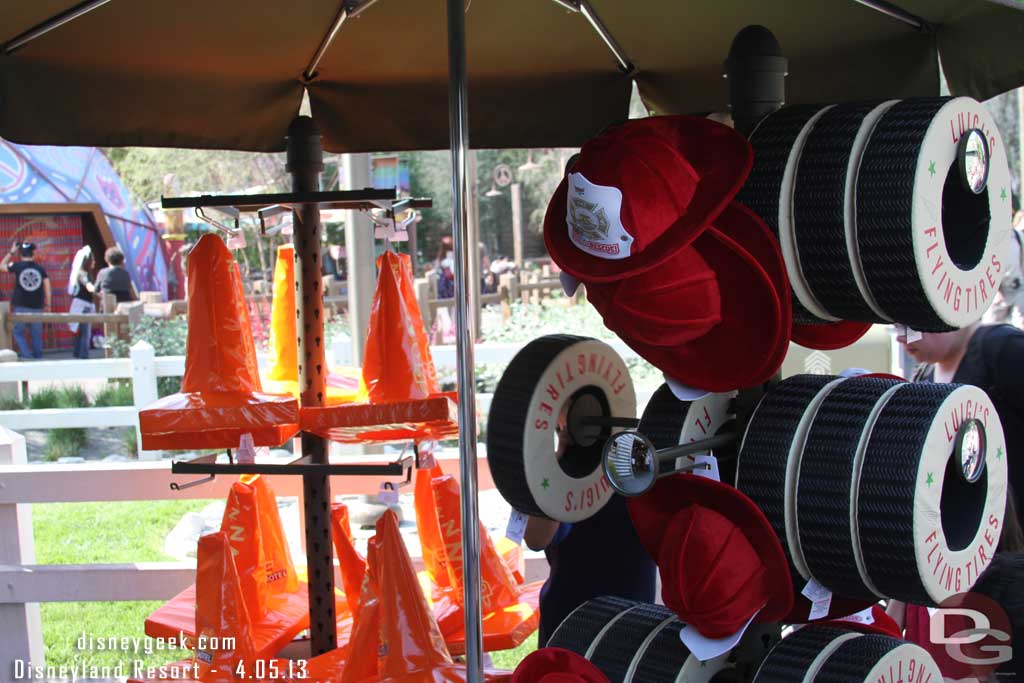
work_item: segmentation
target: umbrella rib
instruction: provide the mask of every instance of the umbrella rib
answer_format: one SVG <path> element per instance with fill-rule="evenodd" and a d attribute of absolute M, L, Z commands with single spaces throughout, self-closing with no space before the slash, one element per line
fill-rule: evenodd
<path fill-rule="evenodd" d="M 111 0 L 86 0 L 65 11 L 50 18 L 25 31 L 9 41 L 3 44 L 2 50 L 4 54 L 10 55 L 24 46 L 51 31 L 84 15 L 104 5 Z"/>
<path fill-rule="evenodd" d="M 934 27 L 924 19 L 907 11 L 887 0 L 852 0 L 855 2 L 868 8 L 876 11 L 907 24 L 917 30 L 930 33 L 934 31 Z"/>
<path fill-rule="evenodd" d="M 344 22 L 348 19 L 355 17 L 378 0 L 343 0 L 339 10 L 313 57 L 302 75 L 304 82 L 311 82 L 317 75 L 317 70 L 319 65 Z"/>
<path fill-rule="evenodd" d="M 613 54 L 621 69 L 626 75 L 632 76 L 635 72 L 636 68 L 627 55 L 622 47 L 611 33 L 590 4 L 588 0 L 552 0 L 557 4 L 572 12 L 581 13 Z"/>

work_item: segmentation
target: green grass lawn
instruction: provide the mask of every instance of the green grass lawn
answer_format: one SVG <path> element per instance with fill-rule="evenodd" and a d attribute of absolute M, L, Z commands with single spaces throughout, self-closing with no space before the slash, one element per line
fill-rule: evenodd
<path fill-rule="evenodd" d="M 126 563 L 168 561 L 173 559 L 162 552 L 163 539 L 185 512 L 201 510 L 209 502 L 201 500 L 168 501 L 36 504 L 32 508 L 37 564 L 56 564 Z M 127 669 L 135 659 L 145 660 L 148 667 L 189 656 L 185 651 L 158 651 L 149 656 L 144 653 L 79 650 L 77 642 L 84 632 L 98 638 L 125 637 L 144 638 L 143 621 L 161 602 L 139 601 L 135 602 L 87 602 L 47 603 L 40 605 L 47 665 L 71 665 L 85 661 L 98 666 L 114 666 L 123 662 Z"/>

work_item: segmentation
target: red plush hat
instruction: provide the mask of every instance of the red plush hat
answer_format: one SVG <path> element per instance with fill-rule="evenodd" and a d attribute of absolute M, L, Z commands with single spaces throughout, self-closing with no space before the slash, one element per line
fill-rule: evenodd
<path fill-rule="evenodd" d="M 560 648 L 546 647 L 533 652 L 521 661 L 512 675 L 511 683 L 609 683 L 609 678 L 593 664 L 582 656 L 574 652 Z"/>
<path fill-rule="evenodd" d="M 872 324 L 866 322 L 842 321 L 819 324 L 800 324 L 794 323 L 792 327 L 792 341 L 807 348 L 819 350 L 832 350 L 844 348 L 859 340 L 871 328 Z"/>
<path fill-rule="evenodd" d="M 715 227 L 706 229 L 693 243 L 653 269 L 613 284 L 588 284 L 588 297 L 603 317 L 606 326 L 617 333 L 637 353 L 677 381 L 700 390 L 719 392 L 756 385 L 768 380 L 778 370 L 787 352 L 792 313 L 789 288 L 779 247 L 760 217 L 734 201 L 720 214 Z"/>
<path fill-rule="evenodd" d="M 629 513 L 641 541 L 658 564 L 662 582 L 662 597 L 666 606 L 707 638 L 723 638 L 738 632 L 756 612 L 756 622 L 768 623 L 782 620 L 791 609 L 793 596 L 789 567 L 780 544 L 765 516 L 751 500 L 732 486 L 696 475 L 680 474 L 661 479 L 649 493 L 628 500 Z"/>
<path fill-rule="evenodd" d="M 547 250 L 558 266 L 584 283 L 610 282 L 647 271 L 665 261 L 692 242 L 718 216 L 743 184 L 754 161 L 749 141 L 729 127 L 701 117 L 669 116 L 639 119 L 609 128 L 583 145 L 577 162 L 555 191 L 545 215 L 544 234 Z"/>
<path fill-rule="evenodd" d="M 902 630 L 894 619 L 886 613 L 885 609 L 878 604 L 874 604 L 869 608 L 845 617 L 822 623 L 828 625 L 873 634 L 885 635 L 902 639 L 903 635 Z"/>

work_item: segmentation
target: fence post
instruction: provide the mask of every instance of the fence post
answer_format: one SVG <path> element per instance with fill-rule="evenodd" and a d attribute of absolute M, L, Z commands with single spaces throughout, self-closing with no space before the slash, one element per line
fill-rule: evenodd
<path fill-rule="evenodd" d="M 16 400 L 20 400 L 20 387 L 18 382 L 6 382 L 0 384 L 0 398 Z M 4 348 L 0 348 L 0 363 L 11 362 L 17 362 L 18 358 L 17 353 L 10 349 Z"/>
<path fill-rule="evenodd" d="M 0 302 L 0 349 L 10 349 L 14 350 L 14 346 L 12 337 L 13 325 L 9 317 L 11 310 L 10 302 Z"/>
<path fill-rule="evenodd" d="M 6 603 L 0 605 L 0 667 L 6 667 L 11 680 L 15 680 L 12 669 L 16 660 L 31 662 L 35 665 L 44 665 L 44 648 L 39 603 Z M 8 504 L 0 506 L 0 564 L 17 565 L 35 565 L 34 540 L 30 504 Z M 0 465 L 27 465 L 25 438 L 21 435 L 0 425 Z"/>
<path fill-rule="evenodd" d="M 139 341 L 130 348 L 130 357 L 132 365 L 133 397 L 134 407 L 139 410 L 158 399 L 157 379 L 154 347 L 145 341 Z M 157 460 L 160 456 L 160 451 L 143 451 L 142 446 L 141 432 L 137 419 L 135 424 L 139 460 Z"/>
<path fill-rule="evenodd" d="M 117 323 L 104 322 L 103 331 L 105 357 L 110 358 L 113 354 L 112 342 L 117 337 L 118 327 Z M 117 307 L 117 301 L 115 295 L 108 293 L 102 295 L 100 304 L 101 312 L 105 314 L 114 314 Z"/>

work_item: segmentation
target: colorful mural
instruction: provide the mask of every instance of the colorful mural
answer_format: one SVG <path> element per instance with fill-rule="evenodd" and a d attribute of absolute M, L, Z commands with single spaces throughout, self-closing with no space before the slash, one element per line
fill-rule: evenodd
<path fill-rule="evenodd" d="M 106 217 L 114 239 L 126 255 L 126 264 L 138 291 L 159 291 L 166 296 L 168 275 L 166 257 L 162 248 L 159 230 L 151 212 L 131 195 L 104 154 L 97 148 L 19 145 L 0 139 L 0 203 L 97 203 Z"/>

